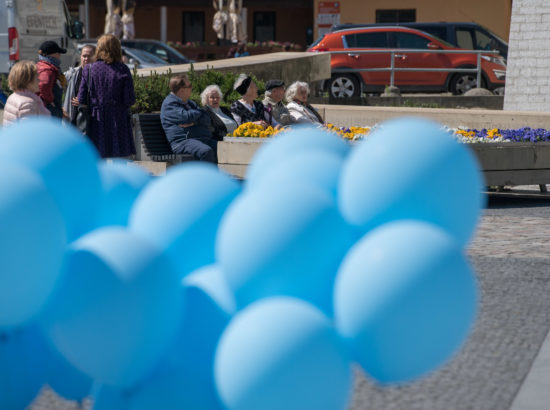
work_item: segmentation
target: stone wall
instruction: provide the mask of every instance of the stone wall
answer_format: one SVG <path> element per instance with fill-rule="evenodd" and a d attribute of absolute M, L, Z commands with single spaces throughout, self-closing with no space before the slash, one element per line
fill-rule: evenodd
<path fill-rule="evenodd" d="M 527 111 L 550 111 L 550 2 L 546 0 L 513 0 L 512 10 L 506 84 L 504 103 L 504 110 Z"/>

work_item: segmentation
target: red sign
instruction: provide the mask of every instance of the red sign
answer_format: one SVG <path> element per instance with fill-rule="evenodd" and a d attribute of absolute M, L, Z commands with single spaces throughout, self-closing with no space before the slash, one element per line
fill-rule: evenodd
<path fill-rule="evenodd" d="M 323 1 L 318 3 L 318 13 L 321 14 L 339 14 L 340 12 L 340 2 L 329 2 Z"/>

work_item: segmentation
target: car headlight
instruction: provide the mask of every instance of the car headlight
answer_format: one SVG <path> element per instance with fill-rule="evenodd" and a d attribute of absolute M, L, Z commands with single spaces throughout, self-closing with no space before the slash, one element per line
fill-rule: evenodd
<path fill-rule="evenodd" d="M 506 70 L 501 70 L 493 69 L 493 72 L 497 79 L 500 80 L 504 80 L 506 76 Z"/>
<path fill-rule="evenodd" d="M 496 64 L 499 64 L 505 66 L 507 65 L 502 57 L 498 57 L 492 56 L 482 55 L 481 58 L 485 60 Z"/>

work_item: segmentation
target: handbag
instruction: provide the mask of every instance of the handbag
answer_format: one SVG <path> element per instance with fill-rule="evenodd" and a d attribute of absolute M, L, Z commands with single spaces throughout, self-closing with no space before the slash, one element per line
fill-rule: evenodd
<path fill-rule="evenodd" d="M 74 125 L 85 135 L 89 135 L 91 126 L 91 110 L 90 101 L 91 79 L 91 75 L 92 67 L 90 66 L 88 73 L 88 83 L 87 102 L 87 106 L 77 106 L 77 113 L 74 121 Z"/>

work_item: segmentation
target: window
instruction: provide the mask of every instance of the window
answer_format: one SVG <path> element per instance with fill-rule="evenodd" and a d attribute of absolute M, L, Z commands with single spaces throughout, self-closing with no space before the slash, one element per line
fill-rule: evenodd
<path fill-rule="evenodd" d="M 416 22 L 416 9 L 395 9 L 393 10 L 376 10 L 376 23 L 384 23 L 407 22 Z"/>
<path fill-rule="evenodd" d="M 476 49 L 481 50 L 488 50 L 495 49 L 496 47 L 496 41 L 483 32 L 479 30 L 475 30 L 476 45 Z"/>
<path fill-rule="evenodd" d="M 184 43 L 189 42 L 199 42 L 204 41 L 205 35 L 205 17 L 204 12 L 183 12 L 183 27 L 182 40 Z"/>
<path fill-rule="evenodd" d="M 362 33 L 352 34 L 344 36 L 344 47 L 347 48 L 388 48 L 387 37 L 386 32 L 373 32 L 371 33 Z"/>
<path fill-rule="evenodd" d="M 395 44 L 395 48 L 420 49 L 428 49 L 427 45 L 430 41 L 429 39 L 414 34 L 402 32 L 393 32 Z"/>
<path fill-rule="evenodd" d="M 255 12 L 254 14 L 253 23 L 254 41 L 264 42 L 265 41 L 275 41 L 275 12 Z"/>
<path fill-rule="evenodd" d="M 465 49 L 471 50 L 474 49 L 473 37 L 471 31 L 467 29 L 457 29 L 456 31 L 457 43 L 458 47 Z"/>
<path fill-rule="evenodd" d="M 418 29 L 419 30 L 424 31 L 438 38 L 439 39 L 443 39 L 444 41 L 447 37 L 447 27 L 443 26 L 413 26 L 412 28 Z"/>

